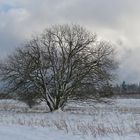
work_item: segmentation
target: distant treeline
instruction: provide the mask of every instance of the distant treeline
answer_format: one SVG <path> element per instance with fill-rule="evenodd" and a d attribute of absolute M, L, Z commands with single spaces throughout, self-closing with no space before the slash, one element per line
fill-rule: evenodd
<path fill-rule="evenodd" d="M 117 85 L 113 87 L 114 94 L 140 94 L 140 83 L 136 84 L 137 83 L 133 83 L 129 84 L 131 83 L 127 84 L 124 80 L 122 83 L 123 84 L 118 85 L 117 83 Z"/>

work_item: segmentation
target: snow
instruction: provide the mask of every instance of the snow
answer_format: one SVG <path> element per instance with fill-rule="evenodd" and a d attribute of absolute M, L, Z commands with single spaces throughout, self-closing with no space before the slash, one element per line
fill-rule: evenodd
<path fill-rule="evenodd" d="M 136 135 L 122 136 L 112 135 L 112 137 L 104 136 L 106 137 L 97 137 L 95 138 L 87 136 L 88 137 L 83 137 L 74 135 L 66 134 L 62 132 L 58 131 L 56 131 L 46 128 L 36 128 L 16 126 L 8 126 L 0 125 L 0 139 L 3 140 L 94 140 L 92 139 L 97 140 L 139 140 L 140 138 L 140 137 Z"/>
<path fill-rule="evenodd" d="M 32 109 L 28 109 L 28 107 L 23 103 L 18 102 L 13 100 L 0 100 L 0 140 L 80 140 L 123 140 L 140 140 L 140 99 L 114 99 L 108 104 L 102 103 L 98 103 L 91 100 L 83 101 L 85 102 L 79 101 L 70 101 L 65 108 L 64 111 L 60 110 L 56 111 L 52 113 L 46 113 L 45 106 L 42 105 L 36 106 Z"/>
<path fill-rule="evenodd" d="M 50 129 L 44 128 L 46 129 L 40 128 L 35 128 L 16 126 L 6 126 L 0 125 L 0 139 L 3 140 L 57 140 L 55 139 L 60 140 L 58 139 L 63 140 L 76 140 L 80 137 L 76 136 L 75 137 L 71 135 L 65 135 L 61 132 L 58 132 Z"/>
<path fill-rule="evenodd" d="M 116 104 L 117 106 L 126 107 L 132 108 L 133 107 L 140 107 L 140 99 L 118 99 L 117 101 L 116 99 Z"/>

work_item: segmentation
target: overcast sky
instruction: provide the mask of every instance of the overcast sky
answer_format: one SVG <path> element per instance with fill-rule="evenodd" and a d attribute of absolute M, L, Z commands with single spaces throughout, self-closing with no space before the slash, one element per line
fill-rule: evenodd
<path fill-rule="evenodd" d="M 140 7 L 140 0 L 0 0 L 0 56 L 1 58 L 5 56 L 14 50 L 14 48 L 19 46 L 27 39 L 31 38 L 32 35 L 39 33 L 46 27 L 53 24 L 74 23 L 79 24 L 85 26 L 90 30 L 97 33 L 101 37 L 106 40 L 110 41 L 116 45 L 116 49 L 118 54 L 118 58 L 120 61 L 120 66 L 118 70 L 119 77 L 117 81 L 121 81 L 125 80 L 129 82 L 140 82 Z"/>

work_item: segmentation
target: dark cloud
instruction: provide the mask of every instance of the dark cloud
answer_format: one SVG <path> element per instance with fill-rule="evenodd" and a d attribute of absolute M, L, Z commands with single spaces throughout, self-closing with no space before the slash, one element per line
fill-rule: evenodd
<path fill-rule="evenodd" d="M 72 5 L 67 5 L 65 8 L 60 11 L 60 15 L 65 17 L 68 21 L 69 19 L 73 20 L 86 21 L 92 22 L 93 21 L 103 25 L 109 24 L 109 25 L 117 22 L 117 20 L 120 15 L 124 10 L 124 2 L 121 2 L 109 0 L 107 1 L 99 0 L 93 1 L 95 0 L 86 0 L 81 1 L 79 0 L 75 5 L 75 3 Z"/>

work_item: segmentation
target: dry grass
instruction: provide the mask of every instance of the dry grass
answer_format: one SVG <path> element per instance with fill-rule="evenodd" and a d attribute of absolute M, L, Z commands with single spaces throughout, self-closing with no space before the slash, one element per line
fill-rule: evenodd
<path fill-rule="evenodd" d="M 27 108 L 27 107 L 23 105 L 19 106 L 18 104 L 15 104 L 7 102 L 8 103 L 0 103 L 0 123 L 15 125 L 19 124 L 18 125 L 34 127 L 50 127 L 59 130 L 63 131 L 66 133 L 71 133 L 75 135 L 90 136 L 96 137 L 99 136 L 109 136 L 113 134 L 116 134 L 120 136 L 124 136 L 130 133 L 136 134 L 140 135 L 140 119 L 139 110 L 136 108 L 132 109 L 132 108 L 121 107 L 103 106 L 99 106 L 96 108 L 91 106 L 91 105 L 87 107 L 80 107 L 67 106 L 64 110 L 64 112 L 56 112 L 47 114 L 45 113 L 41 113 L 46 111 L 46 108 L 43 106 L 37 106 L 35 107 L 31 110 Z M 86 117 L 90 117 L 89 121 Z M 82 116 L 84 118 L 79 118 Z"/>

